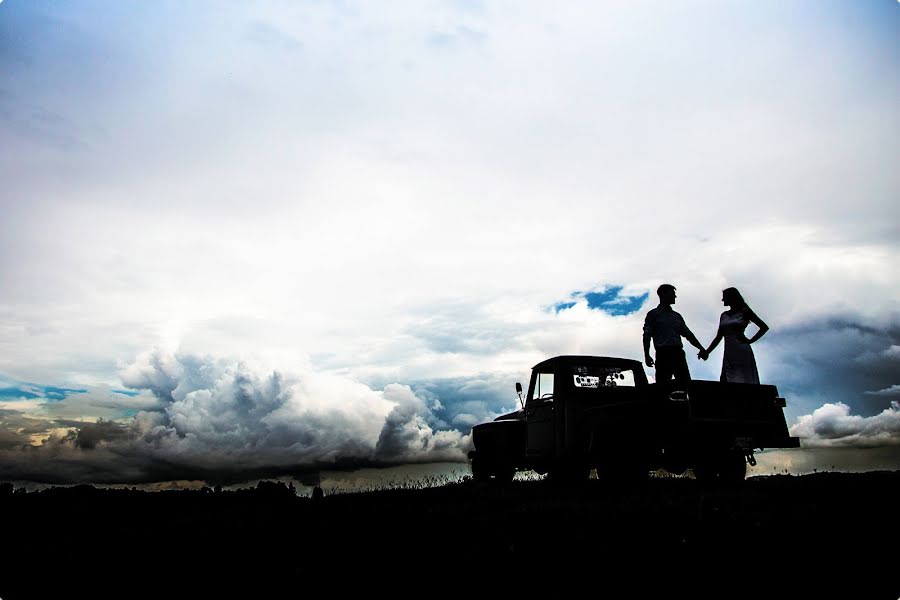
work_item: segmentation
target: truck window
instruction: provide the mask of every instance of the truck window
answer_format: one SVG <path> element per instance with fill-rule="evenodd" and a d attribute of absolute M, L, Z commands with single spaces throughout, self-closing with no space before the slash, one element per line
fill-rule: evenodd
<path fill-rule="evenodd" d="M 553 398 L 554 386 L 554 375 L 551 373 L 540 373 L 538 374 L 532 399 L 549 398 Z"/>
<path fill-rule="evenodd" d="M 624 369 L 605 367 L 591 367 L 583 366 L 574 368 L 574 384 L 576 388 L 589 389 L 596 389 L 606 387 L 634 387 L 635 383 L 634 372 L 630 369 Z"/>

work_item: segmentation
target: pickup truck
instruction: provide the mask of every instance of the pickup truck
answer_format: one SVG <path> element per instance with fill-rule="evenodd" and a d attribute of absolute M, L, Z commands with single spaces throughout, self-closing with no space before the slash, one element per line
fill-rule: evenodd
<path fill-rule="evenodd" d="M 680 475 L 690 468 L 697 479 L 712 482 L 741 482 L 746 476 L 747 464 L 755 465 L 754 450 L 799 447 L 799 438 L 789 436 L 783 412 L 786 403 L 775 386 L 694 380 L 683 389 L 673 389 L 673 384 L 649 383 L 641 363 L 630 359 L 587 356 L 556 356 L 534 366 L 524 401 L 521 383 L 516 383 L 521 409 L 472 428 L 473 449 L 469 455 L 474 480 L 511 480 L 517 470 L 530 470 L 562 480 L 586 479 L 594 468 L 600 479 L 640 481 L 659 468 Z"/>

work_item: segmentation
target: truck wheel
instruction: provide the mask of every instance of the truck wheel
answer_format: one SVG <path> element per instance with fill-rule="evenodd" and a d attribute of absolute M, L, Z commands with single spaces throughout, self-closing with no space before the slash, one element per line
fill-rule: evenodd
<path fill-rule="evenodd" d="M 718 472 L 715 465 L 709 462 L 698 464 L 692 467 L 692 470 L 696 479 L 702 483 L 713 483 L 717 481 L 718 477 Z"/>
<path fill-rule="evenodd" d="M 514 479 L 515 473 L 515 468 L 509 467 L 497 466 L 494 470 L 494 474 L 495 480 L 499 483 L 506 483 L 510 482 Z"/>
<path fill-rule="evenodd" d="M 483 460 L 476 457 L 477 458 L 472 458 L 471 464 L 472 476 L 475 481 L 488 481 L 490 478 L 490 473 L 487 468 L 487 465 L 483 465 Z"/>
<path fill-rule="evenodd" d="M 739 452 L 729 451 L 699 464 L 692 469 L 696 478 L 703 483 L 709 483 L 732 484 L 741 482 L 745 479 L 747 463 L 743 453 Z"/>
<path fill-rule="evenodd" d="M 472 459 L 471 465 L 473 480 L 482 482 L 489 481 L 493 478 L 497 483 L 505 483 L 513 480 L 515 473 L 515 468 L 511 466 L 498 465 L 493 463 L 489 463 L 482 459 L 476 457 Z"/>
<path fill-rule="evenodd" d="M 741 452 L 730 452 L 724 462 L 720 471 L 720 478 L 723 483 L 738 483 L 744 481 L 746 476 L 747 464 L 744 454 Z"/>
<path fill-rule="evenodd" d="M 548 479 L 554 483 L 569 484 L 585 481 L 590 477 L 590 467 L 566 465 L 555 467 L 549 471 Z"/>
<path fill-rule="evenodd" d="M 649 479 L 649 468 L 645 463 L 639 462 L 626 462 L 622 463 L 610 464 L 602 465 L 597 467 L 597 474 L 599 479 L 609 484 L 620 485 L 638 485 L 645 482 Z"/>

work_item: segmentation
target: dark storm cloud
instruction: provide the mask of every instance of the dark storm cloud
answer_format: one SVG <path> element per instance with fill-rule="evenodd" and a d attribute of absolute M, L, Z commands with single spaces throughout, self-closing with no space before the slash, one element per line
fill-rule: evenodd
<path fill-rule="evenodd" d="M 291 475 L 312 480 L 319 469 L 349 469 L 415 462 L 464 461 L 470 438 L 455 429 L 438 430 L 428 423 L 434 418 L 426 403 L 407 386 L 392 384 L 380 392 L 346 379 L 310 373 L 294 375 L 256 369 L 244 364 L 191 355 L 176 355 L 154 350 L 122 369 L 121 378 L 127 387 L 150 391 L 160 400 L 157 410 L 144 410 L 126 422 L 104 421 L 86 423 L 73 420 L 30 424 L 44 435 L 54 427 L 69 427 L 66 433 L 51 435 L 40 446 L 26 445 L 30 440 L 25 430 L 15 436 L 9 433 L 21 429 L 22 417 L 4 414 L 14 420 L 0 444 L 0 479 L 58 483 L 71 482 L 125 483 L 200 479 L 219 482 L 238 482 L 258 478 Z"/>
<path fill-rule="evenodd" d="M 900 370 L 900 320 L 895 318 L 880 322 L 858 315 L 843 314 L 811 321 L 775 330 L 768 336 L 779 360 L 773 375 L 796 417 L 791 428 L 792 435 L 800 437 L 805 448 L 842 448 L 866 449 L 900 446 L 900 406 L 895 393 L 900 387 L 897 383 Z M 791 398 L 796 395 L 801 398 L 801 404 L 791 404 Z M 797 413 L 801 405 L 805 410 Z"/>
<path fill-rule="evenodd" d="M 130 431 L 128 427 L 115 422 L 99 420 L 95 423 L 90 423 L 84 424 L 74 432 L 67 436 L 67 440 L 72 441 L 77 448 L 88 449 L 93 449 L 97 447 L 98 443 L 104 442 L 109 444 L 128 440 Z"/>
<path fill-rule="evenodd" d="M 31 444 L 33 435 L 45 435 L 55 426 L 54 422 L 29 417 L 18 411 L 0 409 L 0 450 Z"/>
<path fill-rule="evenodd" d="M 770 367 L 772 381 L 777 381 L 782 394 L 806 398 L 806 411 L 828 403 L 844 403 L 854 413 L 866 416 L 877 414 L 889 407 L 892 399 L 888 391 L 898 382 L 897 375 L 900 371 L 900 320 L 878 323 L 860 316 L 838 316 L 782 328 L 774 328 L 767 334 L 765 343 L 778 358 L 778 362 Z"/>

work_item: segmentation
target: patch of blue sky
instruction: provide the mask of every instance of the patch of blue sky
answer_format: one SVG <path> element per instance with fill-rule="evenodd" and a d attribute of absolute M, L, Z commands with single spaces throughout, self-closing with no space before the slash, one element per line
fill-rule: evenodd
<path fill-rule="evenodd" d="M 577 302 L 562 302 L 555 305 L 554 309 L 557 313 L 571 308 L 575 306 Z"/>
<path fill-rule="evenodd" d="M 567 301 L 558 303 L 553 306 L 554 311 L 558 313 L 576 306 L 578 300 L 583 298 L 586 302 L 589 309 L 594 310 L 600 310 L 614 316 L 622 316 L 631 314 L 638 311 L 649 297 L 649 292 L 634 296 L 622 294 L 623 286 L 613 285 L 597 291 L 584 292 L 580 291 L 573 292 L 570 296 L 575 301 Z"/>
<path fill-rule="evenodd" d="M 124 390 L 114 389 L 113 388 L 112 393 L 124 395 L 131 397 L 139 396 L 140 392 L 139 391 L 129 390 Z"/>
<path fill-rule="evenodd" d="M 602 310 L 611 315 L 617 316 L 628 315 L 638 311 L 649 297 L 649 293 L 645 293 L 638 296 L 625 296 L 617 295 L 612 298 L 605 298 L 606 294 L 586 293 L 585 297 L 588 303 L 588 308 Z"/>
<path fill-rule="evenodd" d="M 87 393 L 88 389 L 82 389 L 64 388 L 52 386 L 44 386 L 42 389 L 45 397 L 52 400 L 64 400 L 69 396 L 75 394 Z"/>
<path fill-rule="evenodd" d="M 21 399 L 30 399 L 41 398 L 42 396 L 31 391 L 21 389 L 18 387 L 9 387 L 5 388 L 0 388 L 0 398 Z"/>
<path fill-rule="evenodd" d="M 31 384 L 21 383 L 19 385 L 0 388 L 0 398 L 21 399 L 35 399 L 42 398 L 54 401 L 61 401 L 74 394 L 86 393 L 88 389 L 81 389 L 65 388 L 53 386 L 43 386 Z"/>

